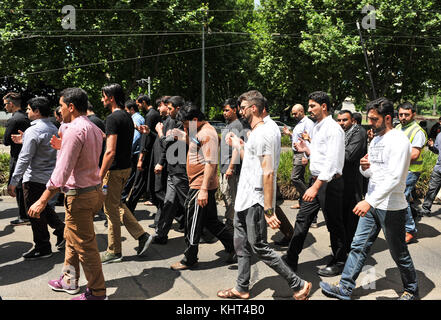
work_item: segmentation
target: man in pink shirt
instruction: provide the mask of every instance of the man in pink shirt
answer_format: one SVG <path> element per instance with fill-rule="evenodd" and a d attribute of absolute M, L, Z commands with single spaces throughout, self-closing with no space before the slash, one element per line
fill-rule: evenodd
<path fill-rule="evenodd" d="M 101 189 L 101 180 L 99 174 L 99 159 L 102 148 L 103 138 L 103 132 L 88 119 L 86 115 L 88 98 L 86 92 L 79 88 L 69 88 L 62 91 L 60 95 L 60 110 L 64 123 L 69 123 L 62 135 L 61 147 L 58 152 L 56 166 L 46 186 L 47 188 L 38 201 L 31 206 L 28 213 L 30 217 L 38 218 L 50 199 L 60 190 L 65 193 L 65 231 L 64 235 L 66 240 L 65 259 L 61 277 L 58 279 L 49 281 L 49 285 L 53 290 L 75 294 L 79 292 L 78 280 L 80 273 L 79 261 L 81 261 L 87 282 L 86 292 L 73 299 L 80 300 L 102 300 L 107 299 L 103 272 L 93 225 L 94 214 L 101 208 L 103 201 L 103 195 Z M 52 143 L 57 139 L 54 135 Z"/>

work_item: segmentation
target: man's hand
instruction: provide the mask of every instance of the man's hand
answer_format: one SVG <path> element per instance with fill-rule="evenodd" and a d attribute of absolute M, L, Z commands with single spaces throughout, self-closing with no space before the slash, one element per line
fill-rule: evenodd
<path fill-rule="evenodd" d="M 137 130 L 142 134 L 149 134 L 150 132 L 150 127 L 149 129 L 148 125 L 141 125 L 137 127 Z"/>
<path fill-rule="evenodd" d="M 172 135 L 175 137 L 175 140 L 180 140 L 178 141 L 186 142 L 187 137 L 187 133 L 184 131 L 177 128 L 173 129 L 172 129 L 170 133 Z"/>
<path fill-rule="evenodd" d="M 164 126 L 162 122 L 158 122 L 155 127 L 156 132 L 157 132 L 160 137 L 163 136 L 163 128 Z"/>
<path fill-rule="evenodd" d="M 374 137 L 374 134 L 373 129 L 369 129 L 367 132 L 368 141 L 370 142 Z"/>
<path fill-rule="evenodd" d="M 18 134 L 12 134 L 11 137 L 12 141 L 16 144 L 22 144 L 23 142 L 22 137 L 23 139 L 23 132 L 20 130 L 18 130 Z"/>
<path fill-rule="evenodd" d="M 427 144 L 429 145 L 427 146 L 433 147 L 434 143 L 434 141 L 430 138 L 429 137 Z"/>
<path fill-rule="evenodd" d="M 298 142 L 294 143 L 294 148 L 295 146 L 296 151 L 301 152 L 303 152 L 309 154 L 310 151 L 304 139 L 300 138 L 299 137 Z"/>
<path fill-rule="evenodd" d="M 160 174 L 162 172 L 163 168 L 163 166 L 159 164 L 156 164 L 154 169 L 154 173 L 156 174 Z"/>
<path fill-rule="evenodd" d="M 370 163 L 368 159 L 368 154 L 367 154 L 362 158 L 360 160 L 360 164 L 363 171 L 365 171 L 370 168 Z"/>
<path fill-rule="evenodd" d="M 62 140 L 62 136 L 61 132 L 59 132 L 60 138 L 59 138 L 55 135 L 53 135 L 50 141 L 51 147 L 56 150 L 60 150 L 61 148 Z"/>
<path fill-rule="evenodd" d="M 197 200 L 200 207 L 204 207 L 208 202 L 208 191 L 205 189 L 200 189 L 199 192 Z"/>
<path fill-rule="evenodd" d="M 303 166 L 306 166 L 307 165 L 309 160 L 307 158 L 303 157 L 302 157 L 301 161 Z"/>
<path fill-rule="evenodd" d="M 142 161 L 138 161 L 137 166 L 137 170 L 139 171 L 143 171 L 144 169 L 142 166 L 143 162 Z"/>
<path fill-rule="evenodd" d="M 364 201 L 361 201 L 354 207 L 353 212 L 357 215 L 361 217 L 364 217 L 368 211 L 369 211 L 371 207 L 369 203 L 367 201 L 363 200 Z"/>
<path fill-rule="evenodd" d="M 39 199 L 29 208 L 28 213 L 29 217 L 34 218 L 40 218 L 40 215 L 41 213 L 45 208 L 47 204 L 47 202 L 45 202 Z"/>
<path fill-rule="evenodd" d="M 227 144 L 228 145 L 236 149 L 240 150 L 241 147 L 244 146 L 244 141 L 238 137 L 232 132 L 228 132 L 225 137 L 225 141 Z"/>
<path fill-rule="evenodd" d="M 304 194 L 302 199 L 307 202 L 312 202 L 314 200 L 318 193 L 318 189 L 313 185 L 309 188 L 308 188 Z"/>
<path fill-rule="evenodd" d="M 309 135 L 305 130 L 302 134 L 302 138 L 303 140 L 311 142 L 311 139 Z"/>
<path fill-rule="evenodd" d="M 232 178 L 230 177 L 234 174 L 234 170 L 232 168 L 228 168 L 225 174 L 225 176 L 227 179 Z"/>
<path fill-rule="evenodd" d="M 7 191 L 10 196 L 12 197 L 16 197 L 16 191 L 15 193 L 16 187 L 17 186 L 9 185 L 8 186 Z"/>
<path fill-rule="evenodd" d="M 284 126 L 282 130 L 282 133 L 286 135 L 291 135 L 291 131 L 287 128 L 289 127 Z"/>
<path fill-rule="evenodd" d="M 280 222 L 276 215 L 274 214 L 270 217 L 264 214 L 265 218 L 266 221 L 270 228 L 271 227 L 273 229 L 278 229 L 280 226 Z"/>

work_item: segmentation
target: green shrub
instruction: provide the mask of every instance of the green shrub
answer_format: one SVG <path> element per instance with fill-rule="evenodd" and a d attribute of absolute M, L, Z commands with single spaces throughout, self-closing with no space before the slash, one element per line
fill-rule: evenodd
<path fill-rule="evenodd" d="M 288 200 L 295 200 L 299 198 L 299 195 L 295 187 L 291 184 L 291 179 L 293 152 L 292 150 L 289 151 L 281 152 L 279 166 L 277 174 L 277 182 L 279 189 L 281 195 L 283 199 Z M 305 171 L 305 181 L 309 181 L 310 172 L 309 171 L 309 164 L 308 164 Z"/>
<path fill-rule="evenodd" d="M 286 135 L 282 135 L 281 138 L 281 146 L 284 147 L 291 147 L 291 141 L 290 136 Z"/>
<path fill-rule="evenodd" d="M 418 198 L 423 198 L 425 195 L 427 191 L 430 178 L 430 176 L 437 161 L 438 156 L 439 155 L 432 152 L 426 148 L 424 148 L 422 152 L 423 154 L 423 169 L 419 179 L 416 185 L 415 192 Z"/>
<path fill-rule="evenodd" d="M 6 128 L 2 126 L 0 126 L 0 139 L 3 140 L 4 135 Z"/>
<path fill-rule="evenodd" d="M 9 163 L 10 155 L 7 153 L 0 153 L 0 188 L 4 188 L 8 181 L 9 177 Z"/>

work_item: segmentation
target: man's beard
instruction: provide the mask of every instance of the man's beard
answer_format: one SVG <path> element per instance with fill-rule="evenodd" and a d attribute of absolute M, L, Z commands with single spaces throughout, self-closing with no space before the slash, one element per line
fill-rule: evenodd
<path fill-rule="evenodd" d="M 400 122 L 403 127 L 407 126 L 411 121 L 403 120 L 400 121 Z"/>
<path fill-rule="evenodd" d="M 374 135 L 378 135 L 383 132 L 386 128 L 386 125 L 384 121 L 381 126 L 377 128 L 373 128 Z"/>

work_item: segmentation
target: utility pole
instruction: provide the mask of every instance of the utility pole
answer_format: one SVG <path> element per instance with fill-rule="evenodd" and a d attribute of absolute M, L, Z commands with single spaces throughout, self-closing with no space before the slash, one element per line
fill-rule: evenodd
<path fill-rule="evenodd" d="M 146 79 L 142 78 L 138 80 L 136 80 L 137 84 L 142 87 L 145 85 L 143 84 L 147 82 L 148 86 L 148 95 L 150 99 L 151 95 L 151 80 L 150 76 Z"/>
<path fill-rule="evenodd" d="M 376 99 L 377 97 L 375 88 L 371 72 L 369 65 L 368 59 L 362 35 L 358 19 L 356 22 L 357 28 L 358 29 L 361 42 L 361 43 L 363 50 L 365 61 L 367 67 L 370 80 L 372 88 L 373 95 L 373 99 Z"/>
<path fill-rule="evenodd" d="M 203 17 L 202 30 L 202 68 L 201 87 L 201 107 L 202 113 L 206 114 L 205 113 L 205 20 Z"/>

